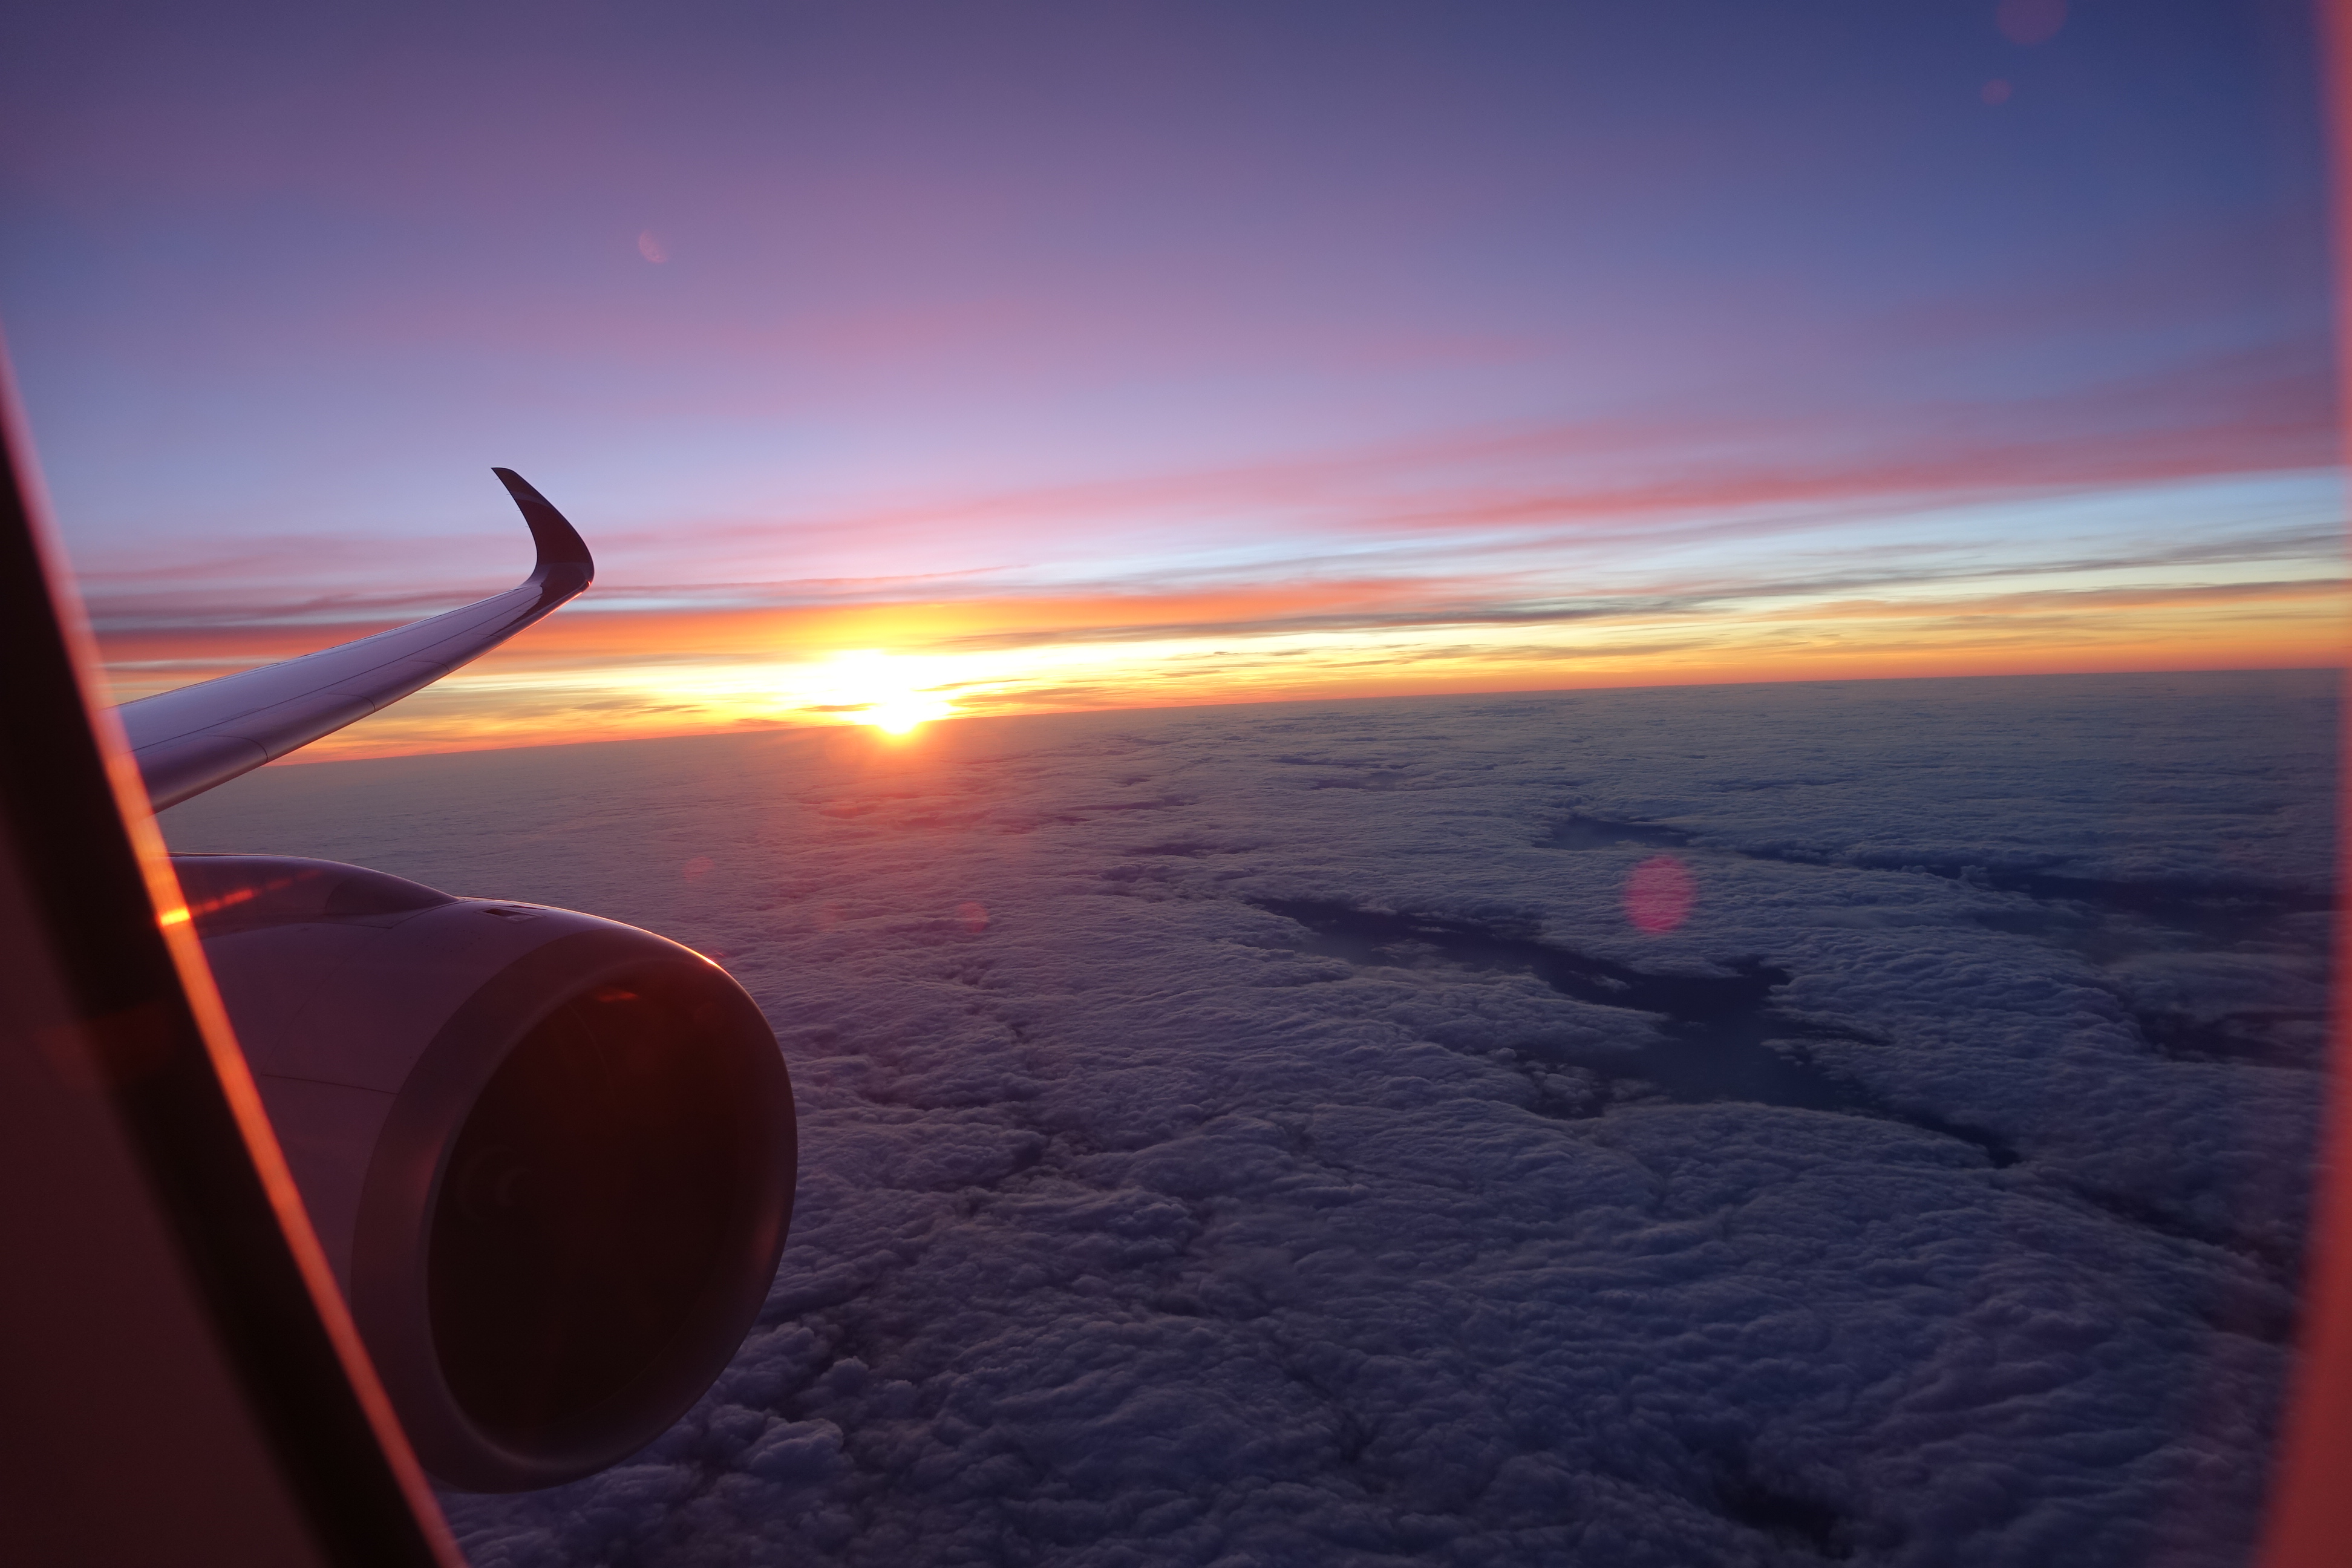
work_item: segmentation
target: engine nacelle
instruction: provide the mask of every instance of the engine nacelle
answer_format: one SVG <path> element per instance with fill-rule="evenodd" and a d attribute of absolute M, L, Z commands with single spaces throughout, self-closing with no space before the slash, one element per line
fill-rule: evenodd
<path fill-rule="evenodd" d="M 756 1005 L 721 968 L 687 948 L 630 926 L 551 907 L 451 897 L 389 875 L 333 862 L 264 856 L 174 856 L 194 925 L 310 1215 L 359 1328 L 420 1458 L 440 1479 L 466 1489 L 509 1491 L 551 1485 L 601 1469 L 656 1436 L 704 1392 L 740 1344 L 770 1289 L 789 1222 L 797 1156 L 792 1090 L 776 1040 Z"/>

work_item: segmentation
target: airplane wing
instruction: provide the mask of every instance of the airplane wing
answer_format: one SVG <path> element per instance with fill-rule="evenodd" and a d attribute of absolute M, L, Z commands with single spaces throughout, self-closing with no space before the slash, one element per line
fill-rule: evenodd
<path fill-rule="evenodd" d="M 175 805 L 369 715 L 438 679 L 536 622 L 585 589 L 593 579 L 593 558 L 568 521 L 516 472 L 500 468 L 493 469 L 516 500 L 538 546 L 535 569 L 519 586 L 462 608 L 315 653 L 127 703 L 116 709 L 156 811 Z"/>
<path fill-rule="evenodd" d="M 429 1485 L 521 1491 L 571 1481 L 624 1460 L 672 1426 L 717 1380 L 767 1302 L 790 1227 L 798 1153 L 790 1073 L 760 1005 L 712 960 L 643 930 L 549 906 L 450 896 L 366 868 L 278 854 L 168 857 L 113 724 L 92 724 L 86 631 L 48 547 L 5 357 L 0 361 L 0 1503 L 12 1562 L 103 1565 L 215 1560 L 251 1568 L 464 1568 Z M 524 584 L 470 607 L 328 651 L 133 704 L 123 723 L 162 804 L 194 794 L 409 693 L 540 618 L 588 585 L 593 563 L 571 526 L 519 477 L 499 469 L 533 531 L 540 561 Z M 171 1463 L 126 1483 L 121 1434 L 126 1416 Z"/>

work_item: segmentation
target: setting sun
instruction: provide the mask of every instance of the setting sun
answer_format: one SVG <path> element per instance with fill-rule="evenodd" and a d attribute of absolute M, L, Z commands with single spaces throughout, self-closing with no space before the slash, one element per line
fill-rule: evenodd
<path fill-rule="evenodd" d="M 835 667 L 839 679 L 828 706 L 857 721 L 893 735 L 906 735 L 926 721 L 950 716 L 956 711 L 951 703 L 921 688 L 919 668 L 911 662 L 879 653 L 862 652 L 842 656 Z"/>
<path fill-rule="evenodd" d="M 859 721 L 892 734 L 906 734 L 926 721 L 945 717 L 954 712 L 951 705 L 942 700 L 909 693 L 868 706 Z"/>

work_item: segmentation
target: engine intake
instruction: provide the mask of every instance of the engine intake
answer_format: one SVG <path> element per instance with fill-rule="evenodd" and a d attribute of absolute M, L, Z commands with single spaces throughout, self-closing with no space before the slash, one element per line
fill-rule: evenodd
<path fill-rule="evenodd" d="M 792 1089 L 773 1036 L 754 1003 L 723 970 L 694 952 L 632 926 L 543 906 L 452 897 L 387 874 L 327 861 L 258 856 L 173 856 L 184 895 L 280 1141 L 359 1328 L 423 1463 L 444 1481 L 469 1490 L 520 1490 L 576 1479 L 640 1447 L 681 1415 L 723 1368 L 766 1299 L 789 1223 L 796 1158 Z"/>

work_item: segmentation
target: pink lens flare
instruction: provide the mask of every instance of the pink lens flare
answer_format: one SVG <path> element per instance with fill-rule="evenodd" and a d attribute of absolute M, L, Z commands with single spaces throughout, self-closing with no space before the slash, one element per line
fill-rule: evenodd
<path fill-rule="evenodd" d="M 709 874 L 715 867 L 716 861 L 709 855 L 697 855 L 684 863 L 680 873 L 684 879 L 690 882 L 698 880 Z"/>
<path fill-rule="evenodd" d="M 1996 24 L 2001 34 L 2014 43 L 2031 45 L 2046 42 L 2059 32 L 2067 17 L 2066 0 L 2001 0 L 1996 10 Z"/>
<path fill-rule="evenodd" d="M 1696 882 L 1683 861 L 1675 856 L 1660 854 L 1640 863 L 1629 875 L 1622 898 L 1628 918 L 1636 928 L 1647 933 L 1659 934 L 1676 929 L 1688 918 L 1696 899 Z"/>
<path fill-rule="evenodd" d="M 957 906 L 956 916 L 967 931 L 976 933 L 985 931 L 989 922 L 989 912 L 984 905 L 976 901 L 965 901 Z"/>

